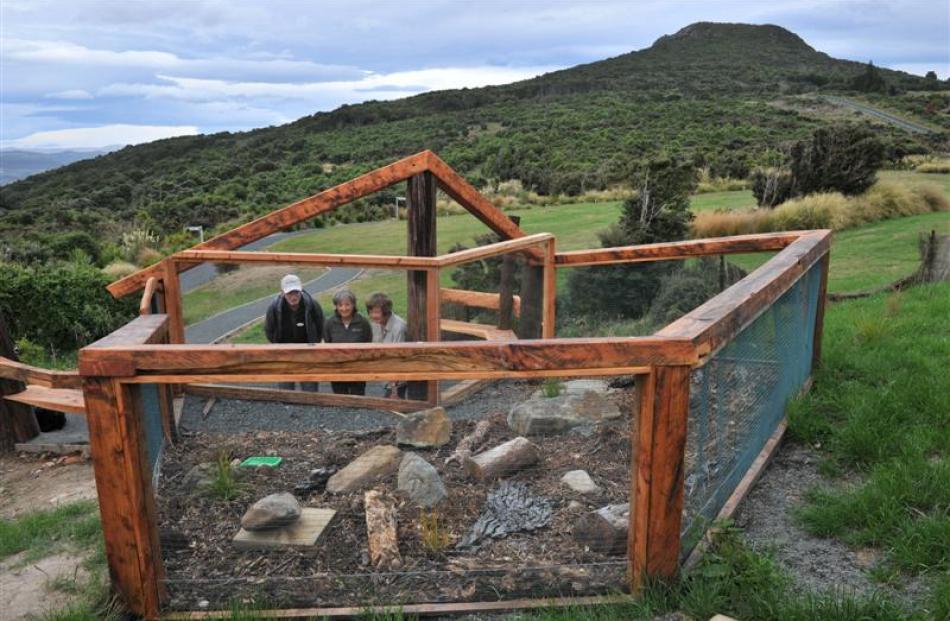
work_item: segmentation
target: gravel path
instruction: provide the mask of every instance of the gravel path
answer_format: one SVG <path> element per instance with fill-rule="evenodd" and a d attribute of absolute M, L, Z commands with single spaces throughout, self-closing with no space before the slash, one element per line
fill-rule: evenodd
<path fill-rule="evenodd" d="M 912 122 L 889 113 L 843 97 L 826 96 L 827 100 L 835 104 L 869 115 L 910 132 L 915 133 L 928 134 L 933 133 L 933 130 L 925 126 Z"/>

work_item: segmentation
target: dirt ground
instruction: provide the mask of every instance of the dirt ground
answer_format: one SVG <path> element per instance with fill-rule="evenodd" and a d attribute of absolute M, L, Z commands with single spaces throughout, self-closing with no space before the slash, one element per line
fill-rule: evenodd
<path fill-rule="evenodd" d="M 96 489 L 91 462 L 80 458 L 39 458 L 35 456 L 0 456 L 0 519 L 11 519 L 30 512 L 45 510 L 82 500 L 96 500 Z M 50 588 L 50 584 L 58 578 L 77 578 L 82 582 L 87 575 L 81 565 L 84 559 L 82 555 L 66 553 L 57 554 L 31 562 L 24 562 L 25 552 L 0 560 L 0 617 L 5 621 L 15 621 L 31 619 L 68 605 L 74 596 Z"/>

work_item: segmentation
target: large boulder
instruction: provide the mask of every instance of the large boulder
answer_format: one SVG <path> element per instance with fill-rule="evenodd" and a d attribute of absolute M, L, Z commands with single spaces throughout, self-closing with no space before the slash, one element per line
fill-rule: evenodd
<path fill-rule="evenodd" d="M 625 552 L 627 547 L 629 521 L 630 513 L 630 502 L 605 506 L 597 510 L 582 515 L 575 524 L 573 533 L 576 541 L 591 550 L 606 554 L 621 554 Z"/>
<path fill-rule="evenodd" d="M 447 497 L 446 489 L 436 469 L 424 459 L 415 453 L 407 453 L 402 459 L 399 469 L 397 481 L 397 489 L 406 494 L 411 502 L 420 507 L 427 508 L 435 506 Z"/>
<path fill-rule="evenodd" d="M 326 486 L 326 492 L 337 494 L 353 492 L 364 488 L 379 479 L 395 472 L 401 460 L 402 453 L 397 447 L 389 445 L 382 445 L 371 448 L 328 479 Z"/>
<path fill-rule="evenodd" d="M 396 442 L 400 445 L 407 445 L 419 448 L 427 448 L 444 446 L 449 440 L 452 430 L 452 423 L 441 406 L 432 408 L 408 414 L 404 420 L 399 423 L 396 429 Z"/>
<path fill-rule="evenodd" d="M 297 521 L 302 513 L 299 503 L 291 493 L 281 492 L 264 497 L 255 503 L 244 515 L 241 520 L 241 526 L 248 531 L 260 531 L 281 528 Z"/>
<path fill-rule="evenodd" d="M 475 479 L 480 481 L 491 480 L 512 474 L 537 463 L 540 459 L 540 450 L 536 445 L 525 438 L 520 436 L 476 455 L 465 457 L 463 461 L 463 466 L 468 474 Z"/>
<path fill-rule="evenodd" d="M 507 420 L 510 429 L 522 435 L 549 435 L 561 433 L 576 427 L 596 424 L 606 420 L 619 418 L 623 415 L 616 403 L 607 397 L 612 391 L 603 380 L 573 380 L 565 383 L 562 393 L 555 397 L 545 397 L 541 391 L 536 392 L 527 400 L 517 405 L 510 410 Z"/>

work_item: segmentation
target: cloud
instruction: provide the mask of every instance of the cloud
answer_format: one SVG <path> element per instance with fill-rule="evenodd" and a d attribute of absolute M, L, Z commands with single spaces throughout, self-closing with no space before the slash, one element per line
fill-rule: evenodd
<path fill-rule="evenodd" d="M 76 100 L 86 100 L 93 99 L 93 96 L 88 92 L 82 89 L 71 89 L 48 94 L 44 97 L 51 99 Z"/>
<path fill-rule="evenodd" d="M 132 145 L 171 137 L 198 134 L 198 128 L 194 126 L 163 126 L 115 124 L 96 127 L 86 127 L 36 132 L 22 138 L 2 142 L 3 148 L 52 149 L 87 148 L 99 148 L 118 145 Z"/>

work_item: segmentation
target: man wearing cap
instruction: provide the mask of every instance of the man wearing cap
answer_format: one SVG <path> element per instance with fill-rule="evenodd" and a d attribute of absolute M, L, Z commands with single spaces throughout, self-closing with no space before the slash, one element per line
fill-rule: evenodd
<path fill-rule="evenodd" d="M 303 288 L 300 278 L 296 275 L 288 274 L 281 279 L 281 292 L 270 305 L 267 311 L 265 321 L 265 335 L 270 343 L 320 343 L 323 338 L 324 315 L 320 306 Z M 320 386 L 318 382 L 301 382 L 302 388 L 307 391 L 317 391 Z M 295 386 L 295 382 L 280 382 L 279 388 L 293 390 Z"/>

